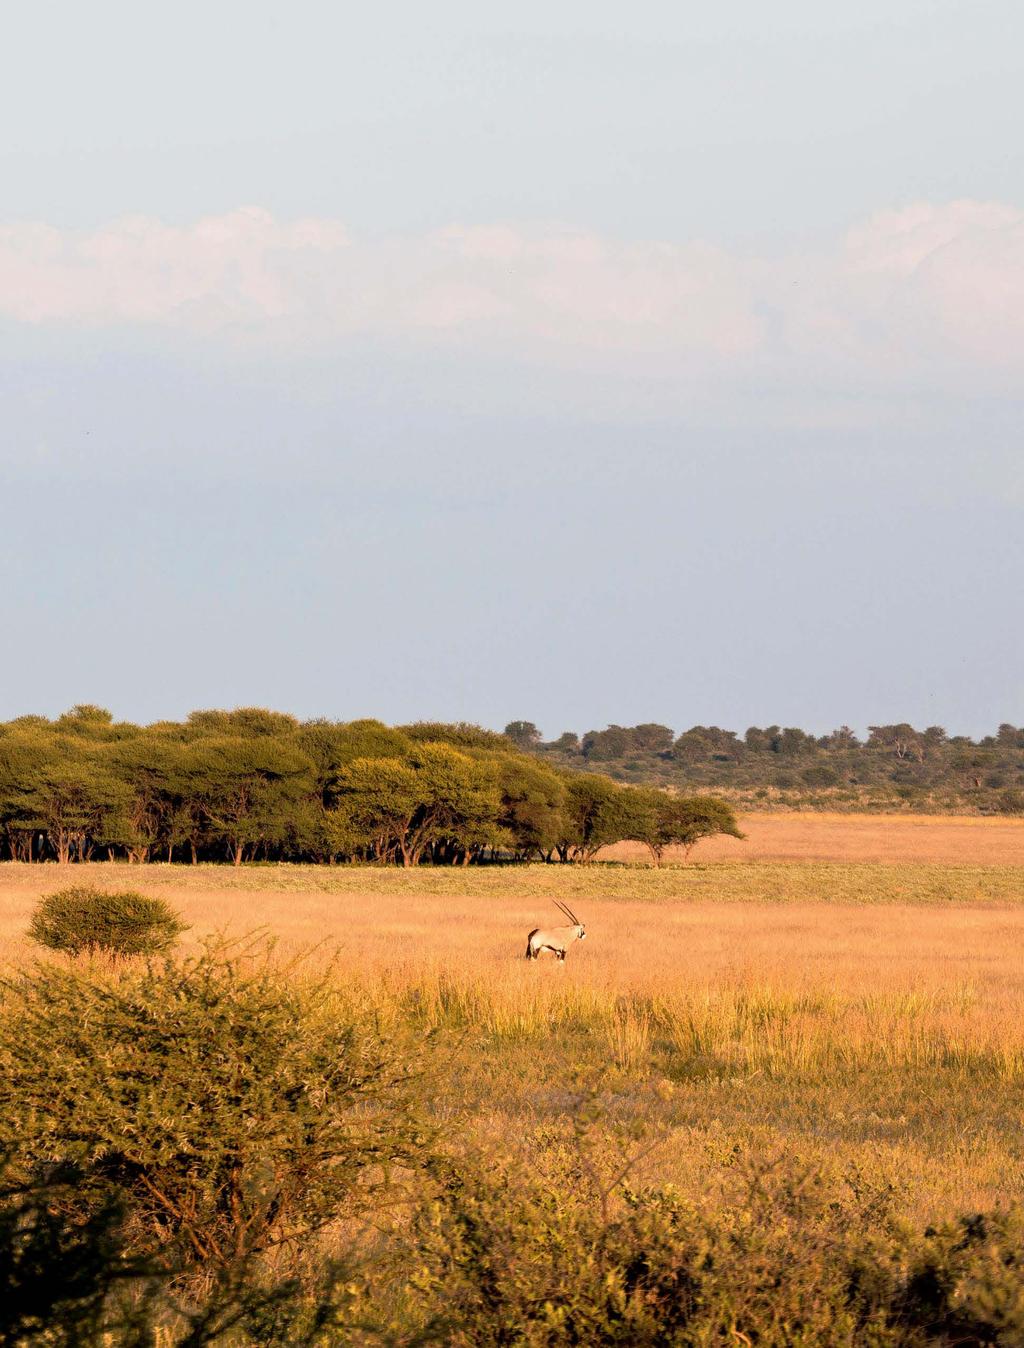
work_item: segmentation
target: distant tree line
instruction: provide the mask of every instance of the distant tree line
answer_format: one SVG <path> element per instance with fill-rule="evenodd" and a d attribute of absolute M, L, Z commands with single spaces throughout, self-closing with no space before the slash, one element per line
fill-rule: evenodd
<path fill-rule="evenodd" d="M 670 786 L 680 790 L 713 789 L 741 801 L 777 796 L 798 802 L 812 796 L 832 806 L 915 804 L 1011 814 L 1024 814 L 1024 728 L 1003 722 L 995 734 L 977 740 L 947 733 L 940 725 L 919 730 L 906 723 L 870 726 L 864 740 L 846 725 L 818 738 L 796 727 L 750 727 L 742 734 L 715 726 L 695 725 L 677 736 L 670 727 L 652 722 L 629 727 L 614 725 L 579 736 L 570 731 L 547 743 L 531 721 L 514 721 L 504 730 L 509 739 L 541 760 L 562 767 L 604 772 L 616 779 Z"/>
<path fill-rule="evenodd" d="M 284 861 L 462 865 L 500 860 L 589 861 L 603 845 L 630 838 L 644 843 L 657 863 L 670 845 L 690 848 L 703 837 L 723 832 L 739 836 L 731 808 L 714 797 L 623 786 L 598 773 L 583 774 L 523 752 L 508 736 L 470 726 L 421 723 L 393 729 L 373 719 L 350 722 L 305 721 L 264 709 L 194 712 L 183 722 L 165 721 L 146 726 L 114 721 L 109 711 L 79 705 L 55 720 L 29 715 L 0 725 L 0 858 L 19 861 L 117 859 L 143 864 L 155 861 Z"/>

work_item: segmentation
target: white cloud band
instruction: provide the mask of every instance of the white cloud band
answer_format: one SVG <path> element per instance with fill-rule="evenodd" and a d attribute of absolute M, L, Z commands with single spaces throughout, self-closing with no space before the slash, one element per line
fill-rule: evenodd
<path fill-rule="evenodd" d="M 124 219 L 90 233 L 73 233 L 34 223 L 0 226 L 0 315 L 29 324 L 151 325 L 260 341 L 305 342 L 364 336 L 387 340 L 460 341 L 543 353 L 543 358 L 650 363 L 653 370 L 774 368 L 792 363 L 824 369 L 872 369 L 880 378 L 899 370 L 966 368 L 1001 373 L 1024 369 L 1024 211 L 1001 205 L 962 200 L 944 205 L 922 204 L 874 216 L 822 252 L 755 257 L 703 243 L 623 242 L 567 229 L 507 226 L 450 228 L 421 236 L 355 240 L 337 221 L 313 219 L 284 223 L 253 207 L 177 228 L 143 216 Z"/>

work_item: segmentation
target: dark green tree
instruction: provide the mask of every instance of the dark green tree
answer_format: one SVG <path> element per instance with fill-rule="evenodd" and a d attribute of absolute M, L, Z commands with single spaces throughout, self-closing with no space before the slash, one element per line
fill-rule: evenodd
<path fill-rule="evenodd" d="M 563 861 L 590 861 L 602 846 L 613 844 L 629 836 L 628 789 L 618 786 L 607 777 L 596 774 L 581 774 L 568 777 L 565 783 L 565 799 L 556 850 Z"/>
<path fill-rule="evenodd" d="M 493 758 L 492 764 L 500 798 L 500 809 L 497 819 L 518 859 L 525 860 L 538 855 L 550 857 L 557 845 L 565 797 L 564 780 L 545 764 L 524 756 L 504 754 Z"/>
<path fill-rule="evenodd" d="M 290 811 L 309 798 L 314 788 L 314 765 L 297 748 L 270 735 L 245 738 L 238 736 L 215 736 L 194 742 L 183 757 L 180 770 L 188 797 L 197 804 L 209 838 L 224 845 L 233 864 L 239 866 L 247 856 L 252 858 L 261 844 L 282 842 L 287 836 Z"/>
<path fill-rule="evenodd" d="M 624 757 L 633 750 L 632 732 L 624 727 L 617 725 L 612 725 L 603 731 L 589 731 L 581 739 L 581 752 L 588 761 L 599 762 L 613 761 Z"/>
<path fill-rule="evenodd" d="M 538 747 L 542 739 L 541 733 L 532 721 L 517 720 L 507 724 L 504 729 L 504 735 L 519 748 L 525 751 L 529 751 Z"/>
<path fill-rule="evenodd" d="M 722 834 L 740 839 L 744 838 L 731 807 L 726 802 L 711 796 L 682 797 L 651 789 L 634 789 L 625 795 L 622 805 L 628 837 L 646 844 L 655 865 L 661 865 L 666 848 L 679 845 L 687 858 L 694 846 L 704 838 Z"/>
<path fill-rule="evenodd" d="M 666 754 L 671 751 L 673 744 L 673 731 L 669 727 L 656 723 L 643 723 L 632 728 L 632 747 L 635 752 L 658 754 Z"/>

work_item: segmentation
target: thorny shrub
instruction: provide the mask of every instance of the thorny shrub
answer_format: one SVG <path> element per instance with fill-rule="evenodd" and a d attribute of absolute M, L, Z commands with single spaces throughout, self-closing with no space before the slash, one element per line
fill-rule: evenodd
<path fill-rule="evenodd" d="M 700 1348 L 704 1345 L 755 1345 L 759 1348 L 911 1348 L 1024 1344 L 1024 1215 L 1005 1213 L 959 1220 L 920 1235 L 901 1227 L 890 1211 L 892 1195 L 856 1174 L 838 1188 L 790 1163 L 756 1170 L 730 1201 L 689 1202 L 670 1186 L 612 1190 L 586 1156 L 562 1146 L 527 1175 L 513 1167 L 453 1159 L 436 1167 L 437 1197 L 417 1213 L 414 1288 L 423 1331 L 456 1348 L 559 1348 L 563 1345 L 630 1348 Z"/>
<path fill-rule="evenodd" d="M 16 1181 L 73 1179 L 53 1202 L 81 1221 L 113 1199 L 124 1206 L 129 1252 L 176 1269 L 228 1269 L 241 1260 L 275 1249 L 278 1259 L 302 1249 L 323 1225 L 359 1212 L 392 1187 L 395 1168 L 414 1166 L 425 1139 L 407 1098 L 408 1068 L 369 1021 L 333 1002 L 330 978 L 308 981 L 275 967 L 269 951 L 213 943 L 195 955 L 105 976 L 93 970 L 43 965 L 5 985 L 0 1025 L 0 1149 L 17 1158 Z"/>

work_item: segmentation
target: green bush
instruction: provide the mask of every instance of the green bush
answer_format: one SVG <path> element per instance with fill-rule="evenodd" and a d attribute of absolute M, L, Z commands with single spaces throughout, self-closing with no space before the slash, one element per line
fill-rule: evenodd
<path fill-rule="evenodd" d="M 465 1348 L 496 1344 L 549 1348 L 570 1344 L 630 1348 L 693 1348 L 697 1345 L 754 1343 L 769 1348 L 820 1345 L 849 1348 L 914 1341 L 887 1333 L 887 1305 L 897 1292 L 899 1261 L 891 1241 L 864 1236 L 865 1219 L 880 1220 L 850 1196 L 825 1193 L 812 1178 L 769 1176 L 740 1203 L 701 1209 L 667 1186 L 612 1196 L 586 1160 L 574 1169 L 567 1155 L 557 1176 L 528 1177 L 487 1165 L 457 1164 L 447 1175 L 440 1204 L 421 1212 L 417 1228 L 424 1308 L 440 1315 L 446 1343 Z"/>
<path fill-rule="evenodd" d="M 551 1174 L 522 1175 L 491 1163 L 457 1162 L 441 1173 L 441 1200 L 417 1212 L 414 1295 L 421 1297 L 421 1324 L 453 1348 L 560 1348 L 564 1345 L 616 1348 L 681 1348 L 733 1344 L 773 1348 L 947 1348 L 957 1345 L 1016 1347 L 1024 1343 L 1024 1221 L 1018 1211 L 962 1218 L 937 1229 L 915 1234 L 892 1216 L 890 1192 L 855 1173 L 840 1187 L 789 1167 L 768 1167 L 724 1203 L 701 1205 L 686 1201 L 669 1186 L 613 1195 L 585 1158 L 575 1166 L 568 1151 Z"/>
<path fill-rule="evenodd" d="M 340 1000 L 334 981 L 276 967 L 269 946 L 209 944 L 193 956 L 109 969 L 48 964 L 0 985 L 0 1343 L 125 1344 L 172 1344 L 336 1344 L 358 1312 L 365 1282 L 353 1247 L 355 1224 L 419 1166 L 426 1135 L 409 1103 L 410 1054 L 388 1045 L 373 1020 Z M 31 1337 L 33 1323 L 51 1326 L 40 1338 Z"/>
<path fill-rule="evenodd" d="M 126 1204 L 135 1236 L 132 1253 L 146 1255 L 171 1250 L 188 1265 L 226 1265 L 241 1255 L 300 1242 L 387 1183 L 392 1165 L 411 1158 L 419 1135 L 403 1114 L 402 1067 L 396 1067 L 377 1032 L 340 1008 L 329 1007 L 330 988 L 275 971 L 266 952 L 233 954 L 229 948 L 210 946 L 191 957 L 106 977 L 88 969 L 42 966 L 5 987 L 7 1005 L 0 1023 L 0 1147 L 21 1159 L 28 1177 L 56 1166 L 76 1171 L 78 1197 L 88 1211 L 114 1194 Z"/>
<path fill-rule="evenodd" d="M 73 954 L 105 952 L 121 957 L 158 954 L 166 951 L 186 928 L 177 915 L 163 900 L 132 891 L 106 892 L 87 886 L 76 886 L 43 896 L 31 920 L 28 935 L 45 948 Z"/>
<path fill-rule="evenodd" d="M 1010 788 L 1003 791 L 998 798 L 997 807 L 1000 813 L 1007 814 L 1024 814 L 1024 790 Z"/>
<path fill-rule="evenodd" d="M 814 788 L 829 788 L 837 785 L 841 780 L 838 772 L 830 766 L 813 766 L 804 770 L 801 775 L 805 783 Z"/>
<path fill-rule="evenodd" d="M 85 1210 L 75 1197 L 79 1177 L 74 1170 L 56 1171 L 47 1181 L 26 1183 L 8 1157 L 0 1159 L 0 1344 L 8 1348 L 196 1348 L 215 1343 L 228 1348 L 256 1345 L 296 1348 L 332 1348 L 350 1327 L 360 1284 L 352 1281 L 352 1269 L 337 1259 L 321 1258 L 308 1277 L 300 1280 L 262 1260 L 243 1255 L 228 1267 L 187 1279 L 165 1256 L 147 1260 L 128 1253 L 133 1231 L 124 1203 L 113 1197 Z"/>

